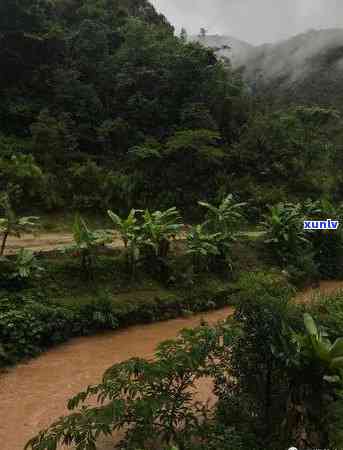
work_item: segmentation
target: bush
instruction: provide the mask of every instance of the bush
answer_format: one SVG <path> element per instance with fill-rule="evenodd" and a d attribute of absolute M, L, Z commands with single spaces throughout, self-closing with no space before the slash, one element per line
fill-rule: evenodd
<path fill-rule="evenodd" d="M 217 287 L 212 286 L 207 288 L 200 285 L 186 294 L 182 293 L 164 293 L 137 299 L 133 296 L 115 301 L 110 293 L 104 292 L 95 296 L 94 300 L 88 303 L 59 304 L 49 300 L 45 294 L 38 294 L 36 290 L 32 296 L 26 290 L 19 294 L 9 291 L 0 296 L 0 341 L 2 345 L 2 351 L 0 357 L 0 366 L 11 364 L 24 358 L 33 357 L 52 346 L 76 336 L 89 335 L 101 330 L 111 330 L 121 327 L 180 317 L 185 310 L 192 312 L 199 312 L 226 306 L 230 301 L 233 289 L 226 289 L 221 285 Z"/>
<path fill-rule="evenodd" d="M 37 260 L 32 252 L 22 248 L 15 257 L 0 257 L 0 287 L 3 287 L 14 290 L 22 287 L 31 281 L 34 277 L 38 277 L 39 273 L 43 270 L 39 265 Z"/>
<path fill-rule="evenodd" d="M 58 305 L 38 297 L 28 297 L 8 294 L 0 299 L 0 339 L 1 345 L 0 366 L 10 364 L 25 358 L 35 356 L 51 346 L 62 342 L 74 336 L 85 335 L 103 329 L 113 329 L 117 327 L 118 323 L 112 309 L 111 303 L 101 298 L 88 305 L 70 307 Z"/>

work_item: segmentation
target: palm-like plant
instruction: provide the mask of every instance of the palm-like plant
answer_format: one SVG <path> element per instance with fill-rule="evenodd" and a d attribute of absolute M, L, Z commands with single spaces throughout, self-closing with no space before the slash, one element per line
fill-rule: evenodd
<path fill-rule="evenodd" d="M 328 418 L 328 411 L 330 407 L 334 403 L 343 381 L 343 337 L 332 343 L 325 332 L 317 326 L 311 315 L 305 313 L 304 317 L 305 333 L 297 333 L 284 327 L 280 342 L 282 350 L 278 355 L 272 347 L 273 354 L 283 361 L 283 367 L 288 376 L 288 392 L 286 403 L 285 421 L 283 425 L 283 430 L 287 439 L 292 441 L 298 448 L 323 448 L 327 442 Z"/>
<path fill-rule="evenodd" d="M 215 206 L 209 203 L 205 202 L 198 202 L 199 205 L 203 207 L 207 210 L 207 219 L 205 223 L 206 227 L 212 232 L 216 233 L 219 232 L 227 236 L 232 234 L 242 220 L 243 218 L 243 212 L 242 210 L 246 203 L 237 203 L 234 199 L 233 195 L 229 193 L 222 201 L 219 206 Z"/>
<path fill-rule="evenodd" d="M 243 219 L 243 209 L 246 203 L 240 203 L 236 202 L 232 194 L 228 194 L 222 201 L 219 206 L 215 206 L 209 203 L 203 202 L 198 202 L 200 206 L 206 208 L 207 212 L 207 218 L 204 224 L 204 229 L 208 231 L 208 233 L 218 233 L 216 240 L 216 244 L 219 251 L 220 258 L 225 261 L 225 264 L 232 268 L 231 259 L 231 248 L 232 244 L 236 239 L 238 229 Z"/>
<path fill-rule="evenodd" d="M 310 245 L 310 242 L 303 228 L 304 215 L 301 204 L 283 203 L 277 205 L 269 208 L 269 213 L 265 216 L 264 220 L 261 224 L 266 234 L 266 238 L 265 243 L 271 247 L 282 262 L 286 261 L 292 256 L 296 256 L 305 247 Z"/>
<path fill-rule="evenodd" d="M 329 380 L 330 380 L 329 376 L 335 374 L 343 378 L 343 338 L 339 338 L 333 344 L 328 338 L 326 333 L 321 330 L 316 326 L 315 322 L 310 314 L 306 313 L 304 316 L 304 322 L 307 333 L 304 337 L 298 337 L 298 342 L 304 355 L 317 361 L 321 365 L 324 372 L 328 374 L 324 377 Z"/>
<path fill-rule="evenodd" d="M 26 232 L 30 232 L 36 229 L 38 225 L 39 218 L 34 216 L 22 217 L 18 217 L 15 212 L 12 208 L 9 199 L 6 194 L 1 200 L 1 205 L 4 211 L 5 217 L 0 218 L 0 233 L 2 237 L 2 241 L 0 249 L 0 257 L 4 254 L 8 237 L 13 235 L 20 238 L 22 233 Z"/>
<path fill-rule="evenodd" d="M 108 214 L 114 225 L 116 231 L 118 231 L 123 241 L 126 252 L 127 259 L 131 272 L 133 276 L 135 275 L 137 260 L 138 262 L 140 251 L 140 243 L 142 239 L 141 232 L 141 227 L 138 221 L 137 217 L 137 213 L 142 212 L 139 210 L 132 209 L 126 219 L 121 218 L 121 217 L 110 210 L 108 210 Z"/>
<path fill-rule="evenodd" d="M 191 255 L 193 260 L 193 266 L 196 271 L 201 271 L 204 267 L 208 269 L 208 263 L 211 257 L 219 255 L 219 251 L 217 243 L 221 233 L 208 234 L 204 229 L 204 225 L 197 225 L 191 229 L 187 236 L 187 254 Z"/>
<path fill-rule="evenodd" d="M 84 220 L 78 215 L 76 215 L 73 226 L 73 232 L 74 244 L 65 248 L 67 249 L 64 250 L 74 252 L 80 258 L 82 272 L 89 276 L 91 275 L 97 251 L 103 245 L 111 241 L 111 239 L 107 233 L 103 231 L 91 231 Z"/>
<path fill-rule="evenodd" d="M 142 244 L 152 248 L 155 256 L 159 258 L 165 258 L 169 252 L 170 244 L 170 239 L 176 236 L 180 231 L 183 225 L 182 222 L 181 217 L 177 209 L 174 207 L 164 211 L 156 211 L 151 214 L 149 210 L 145 210 L 143 215 L 142 234 Z"/>
<path fill-rule="evenodd" d="M 132 209 L 126 219 L 124 219 L 119 216 L 112 211 L 108 209 L 108 214 L 114 225 L 115 230 L 118 231 L 123 241 L 125 249 L 127 249 L 130 241 L 132 241 L 137 233 L 139 227 L 137 223 L 137 215 L 138 210 Z"/>

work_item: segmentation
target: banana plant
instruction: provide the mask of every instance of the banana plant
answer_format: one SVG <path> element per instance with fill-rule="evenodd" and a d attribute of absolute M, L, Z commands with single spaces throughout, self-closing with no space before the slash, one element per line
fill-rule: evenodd
<path fill-rule="evenodd" d="M 289 381 L 289 386 L 285 412 L 284 433 L 298 448 L 322 448 L 327 441 L 327 434 L 323 431 L 328 429 L 328 411 L 337 399 L 342 388 L 343 378 L 343 338 L 339 338 L 335 342 L 331 342 L 326 333 L 318 327 L 310 314 L 304 313 L 305 333 L 290 332 L 288 343 L 286 342 L 283 360 L 286 364 Z M 311 432 L 316 428 L 316 433 Z"/>
<path fill-rule="evenodd" d="M 198 204 L 207 210 L 207 219 L 205 223 L 206 227 L 212 232 L 215 233 L 219 232 L 227 236 L 233 234 L 235 230 L 239 224 L 243 219 L 243 209 L 246 205 L 246 203 L 239 203 L 235 201 L 233 195 L 229 193 L 222 201 L 219 206 L 215 206 L 209 203 L 205 202 L 198 202 Z"/>
<path fill-rule="evenodd" d="M 124 244 L 126 255 L 128 265 L 131 272 L 132 277 L 135 277 L 136 271 L 136 267 L 139 260 L 142 238 L 142 233 L 141 226 L 138 221 L 137 214 L 143 211 L 132 209 L 126 219 L 122 218 L 109 209 L 108 214 L 114 225 L 115 230 L 119 233 Z"/>
<path fill-rule="evenodd" d="M 244 218 L 243 213 L 243 209 L 246 205 L 246 203 L 240 203 L 236 202 L 232 194 L 228 194 L 222 201 L 219 206 L 215 206 L 209 203 L 203 202 L 198 202 L 198 204 L 207 209 L 207 218 L 204 224 L 204 229 L 213 234 L 219 233 L 216 244 L 219 251 L 219 257 L 231 271 L 232 267 L 232 262 L 231 253 L 232 243 L 236 241 L 237 231 Z"/>
<path fill-rule="evenodd" d="M 200 271 L 205 268 L 208 269 L 209 262 L 212 257 L 219 255 L 219 250 L 217 245 L 217 241 L 221 234 L 220 233 L 208 234 L 204 229 L 204 225 L 197 225 L 190 230 L 187 236 L 187 254 L 192 256 L 193 263 L 193 267 L 196 271 Z"/>
<path fill-rule="evenodd" d="M 84 220 L 78 215 L 76 214 L 72 230 L 73 232 L 74 243 L 70 246 L 65 247 L 65 251 L 72 252 L 79 257 L 82 271 L 86 276 L 91 276 L 93 269 L 97 251 L 99 248 L 107 243 L 111 242 L 111 239 L 107 232 L 101 230 L 95 231 L 91 231 Z"/>
<path fill-rule="evenodd" d="M 343 338 L 338 338 L 333 344 L 328 338 L 326 333 L 318 329 L 311 315 L 307 313 L 304 316 L 304 322 L 307 333 L 307 336 L 299 342 L 301 342 L 302 349 L 308 356 L 312 357 L 320 363 L 327 372 L 326 379 L 330 380 L 330 374 L 336 374 L 343 378 Z"/>
<path fill-rule="evenodd" d="M 39 217 L 32 216 L 24 217 L 18 217 L 15 212 L 11 206 L 10 201 L 6 194 L 1 200 L 1 205 L 4 211 L 5 217 L 0 218 L 0 235 L 2 236 L 2 240 L 0 250 L 0 256 L 3 256 L 5 251 L 7 240 L 9 236 L 14 236 L 20 238 L 22 233 L 34 231 L 38 225 Z"/>
<path fill-rule="evenodd" d="M 280 204 L 270 207 L 269 208 L 269 213 L 265 216 L 264 220 L 261 224 L 266 235 L 265 243 L 272 249 L 280 261 L 284 262 L 293 256 L 297 255 L 305 248 L 310 246 L 310 242 L 309 237 L 303 229 L 304 213 L 300 204 L 284 203 L 278 203 Z"/>
<path fill-rule="evenodd" d="M 145 210 L 143 215 L 142 234 L 142 244 L 152 248 L 155 257 L 160 258 L 166 258 L 170 248 L 170 240 L 175 237 L 181 230 L 183 225 L 182 222 L 181 217 L 177 209 L 174 207 L 164 211 L 156 211 L 152 213 L 149 210 Z"/>
<path fill-rule="evenodd" d="M 121 218 L 121 217 L 110 210 L 107 211 L 109 216 L 112 221 L 114 225 L 115 230 L 119 233 L 123 241 L 125 249 L 127 249 L 130 242 L 133 240 L 139 229 L 137 217 L 138 210 L 132 209 L 126 219 Z"/>

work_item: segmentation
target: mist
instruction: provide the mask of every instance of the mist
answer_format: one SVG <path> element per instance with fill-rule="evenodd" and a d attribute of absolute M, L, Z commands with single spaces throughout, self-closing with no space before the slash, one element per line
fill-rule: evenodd
<path fill-rule="evenodd" d="M 191 34 L 197 34 L 202 26 L 211 34 L 230 35 L 256 45 L 268 42 L 275 42 L 305 31 L 312 28 L 317 29 L 343 27 L 343 0 L 202 0 L 155 0 L 151 0 L 158 11 L 164 14 L 175 27 L 177 32 L 183 27 Z"/>

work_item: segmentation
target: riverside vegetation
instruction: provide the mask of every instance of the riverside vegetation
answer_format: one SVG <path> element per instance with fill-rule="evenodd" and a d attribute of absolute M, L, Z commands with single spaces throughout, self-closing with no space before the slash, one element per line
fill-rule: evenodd
<path fill-rule="evenodd" d="M 137 358 L 110 367 L 99 385 L 91 386 L 69 401 L 70 413 L 27 443 L 26 450 L 55 450 L 60 443 L 82 450 L 95 450 L 98 438 L 123 428 L 125 432 L 120 448 L 131 450 L 251 450 L 297 448 L 340 448 L 343 444 L 343 305 L 341 293 L 305 305 L 292 302 L 295 289 L 325 279 L 341 279 L 343 268 L 343 230 L 305 232 L 302 221 L 331 218 L 342 221 L 342 122 L 340 106 L 292 104 L 253 97 L 237 71 L 199 43 L 188 43 L 184 32 L 177 38 L 171 25 L 145 0 L 34 0 L 0 1 L 0 49 L 2 70 L 0 76 L 0 234 L 0 364 L 4 367 L 35 355 L 72 337 L 232 305 L 236 314 L 225 323 L 184 331 L 178 339 L 160 344 L 153 362 Z M 72 213 L 73 243 L 60 251 L 38 254 L 22 249 L 14 255 L 7 254 L 8 237 L 39 231 L 53 215 L 63 221 Z M 195 402 L 196 381 L 205 377 L 213 381 L 214 405 Z M 89 226 L 94 214 L 101 225 Z M 120 236 L 121 247 L 112 245 Z M 88 406 L 90 397 L 98 406 Z"/>

